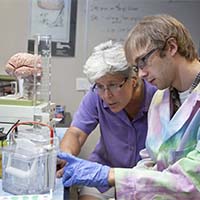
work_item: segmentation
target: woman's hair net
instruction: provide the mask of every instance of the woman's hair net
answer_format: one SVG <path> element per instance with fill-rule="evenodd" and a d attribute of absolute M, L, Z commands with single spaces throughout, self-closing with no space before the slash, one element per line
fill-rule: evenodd
<path fill-rule="evenodd" d="M 98 79 L 107 74 L 122 74 L 122 75 L 127 77 L 136 76 L 136 72 L 132 69 L 134 68 L 130 66 L 129 67 L 125 56 L 123 45 L 119 43 L 114 43 L 110 40 L 95 47 L 92 54 L 88 59 L 85 64 L 83 68 L 84 68 L 83 72 L 84 72 L 91 83 L 93 83 Z"/>

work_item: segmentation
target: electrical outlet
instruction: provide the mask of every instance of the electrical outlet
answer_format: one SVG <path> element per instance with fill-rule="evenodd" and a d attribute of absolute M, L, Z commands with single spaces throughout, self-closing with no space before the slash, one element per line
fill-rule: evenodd
<path fill-rule="evenodd" d="M 89 90 L 89 89 L 91 85 L 87 78 L 83 78 L 80 77 L 76 78 L 76 90 L 79 91 L 85 91 Z"/>

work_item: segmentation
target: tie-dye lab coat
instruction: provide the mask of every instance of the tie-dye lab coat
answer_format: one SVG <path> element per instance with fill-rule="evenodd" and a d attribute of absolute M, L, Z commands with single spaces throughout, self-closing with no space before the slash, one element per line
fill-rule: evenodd
<path fill-rule="evenodd" d="M 146 143 L 146 151 L 149 157 L 144 158 L 134 169 L 123 169 L 119 168 L 115 169 L 116 193 L 117 199 L 122 200 L 199 200 L 200 198 L 200 83 L 187 98 L 175 114 L 171 120 L 170 117 L 170 109 L 169 96 L 170 94 L 168 89 L 160 91 L 157 91 L 152 100 L 148 118 L 149 122 L 148 133 Z M 143 157 L 145 154 L 143 151 Z"/>

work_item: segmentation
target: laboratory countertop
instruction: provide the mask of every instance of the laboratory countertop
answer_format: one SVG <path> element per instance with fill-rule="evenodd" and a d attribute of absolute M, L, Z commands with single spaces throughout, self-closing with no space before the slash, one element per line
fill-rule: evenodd
<path fill-rule="evenodd" d="M 63 190 L 62 179 L 56 179 L 56 183 L 54 192 L 53 193 L 53 200 L 63 200 Z M 6 196 L 9 197 L 13 196 L 12 194 L 5 192 L 2 190 L 2 179 L 0 179 L 0 200 L 2 196 Z"/>

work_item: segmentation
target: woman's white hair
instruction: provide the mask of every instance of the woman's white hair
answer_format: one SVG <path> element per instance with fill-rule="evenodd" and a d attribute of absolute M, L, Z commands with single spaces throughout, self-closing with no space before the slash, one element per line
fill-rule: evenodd
<path fill-rule="evenodd" d="M 125 55 L 124 49 L 122 44 L 118 43 L 114 43 L 110 40 L 95 47 L 92 54 L 85 63 L 83 71 L 91 83 L 93 83 L 98 79 L 107 74 L 113 74 L 120 73 L 124 74 L 127 71 L 128 74 L 125 76 L 131 76 L 132 67 L 128 66 L 128 64 Z"/>

